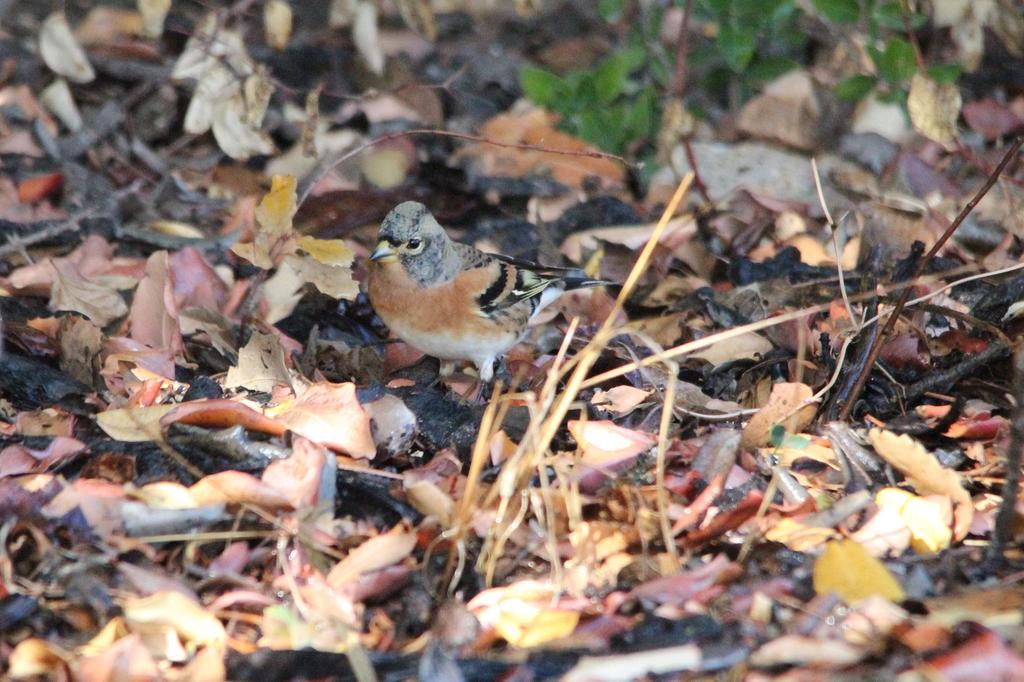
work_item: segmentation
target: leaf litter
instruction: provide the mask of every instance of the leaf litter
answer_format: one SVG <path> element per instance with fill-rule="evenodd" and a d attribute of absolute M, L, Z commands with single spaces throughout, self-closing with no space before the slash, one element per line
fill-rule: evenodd
<path fill-rule="evenodd" d="M 990 25 L 1016 65 L 1022 58 L 1018 23 L 996 3 L 986 15 L 935 2 L 934 22 L 975 82 L 971 90 L 923 68 L 922 31 L 910 36 L 906 80 L 881 83 L 847 118 L 829 89 L 850 73 L 855 36 L 814 42 L 819 64 L 801 64 L 740 102 L 722 103 L 687 72 L 687 45 L 722 30 L 673 6 L 662 17 L 681 34 L 648 36 L 649 49 L 675 57 L 686 109 L 665 107 L 662 133 L 630 141 L 622 157 L 601 151 L 601 119 L 585 98 L 612 110 L 662 78 L 613 58 L 591 76 L 561 65 L 584 46 L 613 55 L 624 25 L 589 14 L 583 3 L 364 2 L 300 3 L 273 0 L 216 10 L 165 1 L 60 13 L 33 1 L 1 11 L 15 19 L 0 48 L 16 55 L 0 86 L 0 316 L 0 673 L 13 679 L 688 679 L 722 674 L 742 679 L 1024 679 L 1020 579 L 1024 511 L 1012 452 L 1024 446 L 1024 381 L 1014 349 L 1019 334 L 1021 162 L 1011 136 L 1024 131 L 1024 95 L 985 60 L 976 34 Z M 361 291 L 377 225 L 388 209 L 409 198 L 425 202 L 455 238 L 623 283 L 563 297 L 509 354 L 501 380 L 483 391 L 461 366 L 453 375 L 388 333 Z M 517 98 L 543 87 L 581 99 L 559 113 Z M 645 131 L 646 98 L 635 109 L 614 109 Z M 844 16 L 834 3 L 815 3 L 817 22 Z M 535 30 L 543 44 L 503 38 Z M 903 67 L 879 54 L 883 77 Z"/>

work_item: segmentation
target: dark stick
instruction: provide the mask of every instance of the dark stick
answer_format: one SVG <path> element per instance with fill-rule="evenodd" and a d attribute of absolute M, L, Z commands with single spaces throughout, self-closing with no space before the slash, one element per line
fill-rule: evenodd
<path fill-rule="evenodd" d="M 689 33 L 689 27 L 692 10 L 693 0 L 686 0 L 682 21 L 677 39 L 672 89 L 672 96 L 681 99 L 685 96 Z"/>
<path fill-rule="evenodd" d="M 677 38 L 671 95 L 682 102 L 686 91 L 686 79 L 689 38 L 689 29 L 692 13 L 693 0 L 686 0 L 683 16 Z M 696 159 L 691 146 L 690 135 L 686 133 L 681 140 L 690 167 L 694 174 L 693 185 L 707 205 L 713 203 L 697 168 Z"/>
<path fill-rule="evenodd" d="M 1024 136 L 1018 136 L 1008 149 L 995 169 L 971 200 L 967 203 L 931 249 L 921 258 L 910 279 L 915 280 L 921 276 L 930 261 L 953 235 L 966 218 L 994 185 L 1013 157 L 1015 157 L 1024 142 Z M 912 287 L 905 287 L 901 294 L 881 333 L 875 338 L 867 359 L 839 416 L 840 420 L 847 421 L 856 402 L 862 392 L 879 354 L 883 342 L 892 332 L 911 294 Z"/>
<path fill-rule="evenodd" d="M 1022 450 L 1024 450 L 1024 349 L 1019 348 L 1014 355 L 1014 386 L 1013 391 L 1016 403 L 1011 424 L 1010 441 L 1006 455 L 1006 477 L 1003 488 L 1001 504 L 996 518 L 992 541 L 989 548 L 989 559 L 993 561 L 1002 561 L 1004 548 L 1012 538 L 1013 524 L 1021 477 Z"/>

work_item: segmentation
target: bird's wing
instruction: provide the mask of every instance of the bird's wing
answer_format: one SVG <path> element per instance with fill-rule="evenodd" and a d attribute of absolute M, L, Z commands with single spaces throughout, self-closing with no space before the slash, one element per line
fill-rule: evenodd
<path fill-rule="evenodd" d="M 482 315 L 489 316 L 498 311 L 520 304 L 528 306 L 530 316 L 567 290 L 593 286 L 610 285 L 614 283 L 589 278 L 579 269 L 544 266 L 498 254 L 485 253 L 467 244 L 458 244 L 458 253 L 465 270 L 484 268 L 488 273 L 488 284 L 476 298 Z"/>

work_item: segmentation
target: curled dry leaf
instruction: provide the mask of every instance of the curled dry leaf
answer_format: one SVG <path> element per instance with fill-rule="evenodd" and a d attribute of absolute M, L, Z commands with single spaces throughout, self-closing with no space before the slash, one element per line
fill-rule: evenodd
<path fill-rule="evenodd" d="M 621 415 L 629 414 L 646 399 L 650 392 L 642 389 L 626 385 L 614 387 L 606 391 L 598 389 L 591 400 L 591 404 L 602 409 L 611 411 Z"/>
<path fill-rule="evenodd" d="M 336 384 L 328 382 L 321 382 L 310 387 L 296 399 L 274 411 L 279 422 L 301 435 L 334 450 L 359 458 L 373 458 L 376 453 L 368 416 L 356 397 L 355 385 L 351 383 Z"/>
<path fill-rule="evenodd" d="M 795 433 L 804 430 L 813 419 L 816 409 L 815 404 L 805 404 L 813 395 L 811 388 L 803 383 L 779 383 L 774 385 L 767 403 L 758 413 L 754 415 L 743 430 L 742 443 L 743 447 L 763 447 L 770 444 L 772 429 L 777 425 L 783 425 L 789 433 Z"/>
<path fill-rule="evenodd" d="M 96 416 L 97 425 L 109 436 L 114 439 L 127 442 L 157 441 L 162 439 L 161 419 L 177 407 L 172 404 L 145 407 L 136 407 L 107 410 L 100 413 Z"/>
<path fill-rule="evenodd" d="M 592 492 L 612 477 L 618 471 L 630 465 L 637 456 L 654 446 L 658 442 L 655 435 L 621 427 L 608 420 L 592 421 L 569 420 L 568 427 L 582 452 L 579 478 L 581 489 Z"/>
<path fill-rule="evenodd" d="M 133 339 L 152 348 L 159 349 L 168 349 L 175 354 L 181 352 L 183 345 L 178 319 L 178 307 L 174 292 L 173 276 L 168 251 L 157 251 L 150 256 L 146 263 L 145 275 L 139 283 L 133 300 L 129 320 Z"/>
<path fill-rule="evenodd" d="M 752 653 L 749 662 L 754 667 L 771 667 L 783 665 L 795 665 L 810 664 L 835 669 L 850 665 L 863 659 L 870 651 L 837 639 L 824 639 L 801 635 L 784 635 L 765 644 Z"/>
<path fill-rule="evenodd" d="M 124 617 L 130 628 L 142 626 L 160 625 L 167 626 L 174 630 L 185 643 L 200 646 L 211 646 L 221 649 L 226 645 L 227 637 L 224 627 L 216 617 L 196 602 L 177 591 L 161 591 L 148 597 L 128 600 L 123 606 Z"/>
<path fill-rule="evenodd" d="M 580 612 L 572 602 L 558 600 L 559 590 L 551 584 L 533 580 L 521 580 L 504 587 L 490 588 L 479 593 L 467 604 L 467 608 L 477 617 L 484 632 L 497 634 L 513 646 L 521 648 L 531 648 L 567 636 L 574 631 L 580 619 Z"/>
<path fill-rule="evenodd" d="M 274 86 L 265 71 L 256 65 L 248 55 L 240 33 L 220 27 L 216 14 L 210 13 L 199 25 L 175 64 L 171 76 L 174 80 L 197 79 L 197 85 L 185 117 L 184 130 L 194 134 L 201 134 L 211 129 L 221 149 L 234 159 L 244 160 L 255 154 L 268 154 L 274 150 L 270 139 L 260 128 Z"/>
<path fill-rule="evenodd" d="M 164 23 L 167 15 L 171 6 L 171 0 L 137 0 L 137 8 L 142 18 L 143 31 L 146 36 L 153 38 L 158 38 L 163 33 Z"/>
<path fill-rule="evenodd" d="M 294 509 L 304 509 L 314 507 L 319 502 L 322 474 L 326 463 L 327 454 L 324 449 L 304 438 L 295 438 L 291 455 L 283 459 L 275 460 L 268 465 L 262 476 L 262 481 L 285 495 Z"/>
<path fill-rule="evenodd" d="M 378 27 L 377 4 L 372 0 L 357 0 L 352 25 L 352 37 L 357 49 L 371 71 L 379 76 L 384 73 L 385 57 L 381 43 Z"/>
<path fill-rule="evenodd" d="M 270 189 L 255 210 L 255 216 L 258 226 L 252 242 L 239 243 L 231 248 L 234 253 L 263 269 L 271 269 L 276 263 L 276 259 L 290 250 L 290 241 L 293 237 L 293 219 L 297 209 L 296 180 L 291 176 L 273 176 Z"/>
<path fill-rule="evenodd" d="M 954 537 L 959 540 L 966 536 L 973 520 L 974 509 L 970 494 L 964 489 L 961 477 L 955 471 L 945 468 L 917 441 L 906 435 L 900 435 L 874 427 L 867 435 L 878 454 L 903 474 L 909 484 L 913 486 L 918 493 L 924 495 L 934 494 L 947 496 L 954 502 Z"/>
<path fill-rule="evenodd" d="M 62 78 L 58 78 L 40 93 L 40 102 L 61 121 L 70 132 L 78 132 L 82 127 L 83 121 L 66 80 Z"/>
<path fill-rule="evenodd" d="M 231 504 L 251 504 L 270 510 L 295 508 L 287 495 L 281 491 L 247 473 L 230 470 L 205 476 L 189 488 L 189 493 L 199 506 L 213 505 L 221 502 Z"/>
<path fill-rule="evenodd" d="M 753 332 L 748 332 L 724 340 L 698 352 L 694 353 L 689 357 L 703 359 L 716 366 L 725 362 L 743 359 L 752 359 L 761 356 L 773 349 L 771 342 L 761 335 Z"/>
<path fill-rule="evenodd" d="M 160 421 L 161 426 L 165 428 L 171 424 L 177 422 L 210 428 L 225 428 L 240 425 L 247 429 L 275 436 L 283 435 L 287 429 L 286 425 L 275 419 L 264 415 L 250 407 L 235 400 L 221 399 L 192 401 L 173 406 Z"/>
<path fill-rule="evenodd" d="M 885 488 L 876 493 L 876 502 L 880 508 L 895 511 L 906 526 L 910 533 L 910 546 L 919 554 L 934 554 L 949 547 L 952 539 L 952 511 L 949 497 L 938 495 L 920 497 L 898 488 Z"/>
<path fill-rule="evenodd" d="M 18 643 L 10 653 L 7 663 L 7 674 L 13 680 L 29 679 L 40 677 L 58 679 L 67 674 L 67 663 L 74 659 L 72 653 L 65 651 L 41 638 L 27 638 Z"/>
<path fill-rule="evenodd" d="M 48 67 L 56 73 L 75 83 L 88 83 L 95 79 L 95 73 L 84 51 L 75 37 L 63 11 L 58 11 L 49 15 L 44 21 L 40 30 L 39 43 L 41 56 Z"/>
<path fill-rule="evenodd" d="M 416 535 L 403 525 L 397 525 L 388 532 L 369 539 L 353 550 L 340 562 L 334 566 L 328 574 L 326 580 L 331 587 L 338 589 L 350 583 L 363 574 L 398 563 L 410 555 L 416 544 Z"/>
<path fill-rule="evenodd" d="M 956 123 L 959 117 L 962 100 L 959 89 L 956 84 L 940 84 L 923 74 L 918 73 L 913 76 L 907 102 L 907 108 L 911 121 L 918 132 L 932 140 L 941 144 L 951 144 L 956 138 Z"/>

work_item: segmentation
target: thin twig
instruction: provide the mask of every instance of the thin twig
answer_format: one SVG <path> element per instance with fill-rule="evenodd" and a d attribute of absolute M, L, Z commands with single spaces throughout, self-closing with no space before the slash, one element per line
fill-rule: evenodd
<path fill-rule="evenodd" d="M 815 158 L 811 157 L 812 172 L 816 190 L 819 201 L 826 218 L 831 235 L 836 258 L 838 279 L 840 290 L 847 312 L 856 331 L 860 331 L 861 325 L 855 318 L 846 287 L 842 261 L 842 255 L 839 249 L 838 240 L 836 235 L 838 227 L 833 219 L 824 197 L 821 181 Z"/>
<path fill-rule="evenodd" d="M 1013 537 L 1013 526 L 1016 505 L 1019 495 L 1021 476 L 1022 450 L 1024 450 L 1024 348 L 1018 348 L 1014 356 L 1014 367 L 1013 390 L 1016 403 L 1011 424 L 1010 440 L 1006 456 L 1006 476 L 1003 488 L 1002 501 L 996 517 L 995 525 L 989 550 L 989 559 L 995 561 L 1002 561 L 1005 547 Z"/>
<path fill-rule="evenodd" d="M 927 65 L 920 45 L 916 35 L 912 28 L 910 11 L 906 0 L 900 0 L 899 3 L 900 12 L 906 34 L 913 48 L 916 62 L 919 70 L 923 73 L 927 73 Z"/>
<path fill-rule="evenodd" d="M 692 12 L 693 0 L 686 0 L 684 7 L 683 15 L 677 39 L 672 89 L 673 96 L 679 99 L 684 98 L 686 87 L 686 78 L 689 38 L 689 28 Z"/>
<path fill-rule="evenodd" d="M 93 207 L 79 212 L 60 222 L 46 227 L 27 235 L 12 235 L 5 244 L 0 245 L 0 259 L 12 253 L 21 252 L 27 247 L 70 231 L 79 231 L 81 227 L 80 221 L 96 212 Z"/>
<path fill-rule="evenodd" d="M 548 146 L 520 143 L 507 143 L 471 134 L 432 129 L 413 129 L 384 135 L 373 139 L 333 159 L 324 159 L 301 181 L 298 193 L 298 205 L 302 205 L 311 191 L 323 178 L 340 165 L 376 145 L 409 136 L 420 135 L 432 135 L 448 137 L 508 148 L 549 153 L 560 155 L 602 159 L 615 161 L 628 168 L 635 168 L 635 164 L 618 155 L 598 151 L 570 150 L 547 147 Z"/>
<path fill-rule="evenodd" d="M 1011 160 L 1018 152 L 1024 142 L 1024 136 L 1018 136 L 1004 155 L 994 171 L 988 178 L 932 247 L 919 261 L 910 280 L 915 280 L 920 277 L 931 260 L 952 236 L 967 217 L 996 182 Z M 880 352 L 882 344 L 893 330 L 910 296 L 911 290 L 909 287 L 903 290 L 881 333 L 876 336 L 866 360 L 839 415 L 839 420 L 847 422 L 857 400 L 862 392 Z"/>

